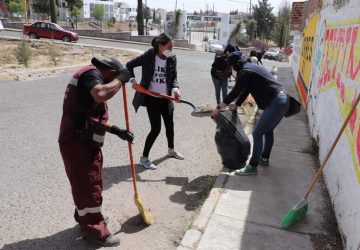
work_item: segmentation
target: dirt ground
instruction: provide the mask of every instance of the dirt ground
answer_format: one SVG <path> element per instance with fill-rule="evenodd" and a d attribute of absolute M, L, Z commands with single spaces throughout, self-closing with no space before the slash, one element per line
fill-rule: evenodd
<path fill-rule="evenodd" d="M 13 80 L 24 80 L 32 77 L 52 74 L 64 69 L 89 64 L 92 57 L 106 57 L 110 55 L 115 58 L 116 58 L 122 62 L 125 62 L 134 57 L 136 53 L 129 51 L 117 49 L 91 47 L 68 44 L 64 44 L 53 42 L 28 40 L 26 41 L 30 48 L 32 56 L 28 67 L 22 64 L 19 64 L 16 56 L 16 52 L 21 41 L 18 40 L 0 39 L 0 65 L 1 65 L 0 72 L 0 81 Z M 54 46 L 59 53 L 59 63 L 55 66 L 53 62 L 50 60 L 49 53 L 49 46 Z"/>

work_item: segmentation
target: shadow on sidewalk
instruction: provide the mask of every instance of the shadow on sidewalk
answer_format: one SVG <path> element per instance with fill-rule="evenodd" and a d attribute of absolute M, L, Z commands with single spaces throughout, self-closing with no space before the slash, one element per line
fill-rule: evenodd
<path fill-rule="evenodd" d="M 115 184 L 126 181 L 127 182 L 131 182 L 132 180 L 131 167 L 130 165 L 125 165 L 123 166 L 107 167 L 103 168 L 103 190 L 106 190 L 110 188 Z M 143 167 L 137 164 L 135 164 L 136 180 L 139 182 L 152 182 L 147 180 L 143 180 L 139 174 L 145 171 L 151 171 L 153 170 L 146 169 Z M 160 158 L 153 161 L 154 164 L 159 165 L 170 158 L 169 156 L 165 156 Z"/>
<path fill-rule="evenodd" d="M 74 249 L 78 250 L 97 249 L 101 247 L 94 246 L 90 244 L 83 240 L 81 236 L 80 227 L 77 225 L 72 228 L 69 228 L 54 234 L 43 238 L 29 239 L 9 244 L 5 244 L 2 249 L 5 250 L 21 249 L 22 250 L 34 250 L 55 249 Z"/>
<path fill-rule="evenodd" d="M 188 181 L 188 177 L 166 177 L 166 184 L 173 185 L 182 186 L 181 191 L 179 191 L 170 196 L 169 199 L 170 201 L 181 204 L 184 204 L 187 211 L 193 211 L 197 209 L 204 202 L 212 188 L 216 178 L 216 176 L 207 175 L 196 178 L 190 182 Z"/>

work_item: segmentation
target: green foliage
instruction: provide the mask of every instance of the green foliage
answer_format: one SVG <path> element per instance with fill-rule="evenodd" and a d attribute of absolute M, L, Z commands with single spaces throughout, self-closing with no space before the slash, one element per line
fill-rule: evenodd
<path fill-rule="evenodd" d="M 77 7 L 73 7 L 70 11 L 70 16 L 76 19 L 81 15 L 81 12 L 79 8 Z"/>
<path fill-rule="evenodd" d="M 114 22 L 112 18 L 108 18 L 110 19 L 107 19 L 106 23 L 107 27 L 113 27 L 114 26 Z"/>
<path fill-rule="evenodd" d="M 67 2 L 70 9 L 70 11 L 72 11 L 74 7 L 81 9 L 83 6 L 83 1 L 81 0 L 66 0 L 66 2 Z"/>
<path fill-rule="evenodd" d="M 255 19 L 251 19 L 246 22 L 246 32 L 250 39 L 256 38 L 257 23 Z"/>
<path fill-rule="evenodd" d="M 51 22 L 56 23 L 57 23 L 57 18 L 56 11 L 57 13 L 56 9 L 55 0 L 50 0 L 50 12 Z"/>
<path fill-rule="evenodd" d="M 50 13 L 50 5 L 49 0 L 33 0 L 32 2 L 32 6 L 35 12 L 38 13 Z"/>
<path fill-rule="evenodd" d="M 98 24 L 98 21 L 102 21 L 105 13 L 104 6 L 99 4 L 95 4 L 93 12 L 91 13 L 93 17 L 94 17 Z"/>
<path fill-rule="evenodd" d="M 235 26 L 233 30 L 232 30 L 228 39 L 228 43 L 235 42 L 237 36 L 240 34 L 242 25 L 242 21 L 240 20 Z"/>
<path fill-rule="evenodd" d="M 58 64 L 61 60 L 61 55 L 58 51 L 56 47 L 52 42 L 51 42 L 48 47 L 48 57 L 50 62 L 54 64 L 54 66 L 58 65 Z"/>
<path fill-rule="evenodd" d="M 9 7 L 9 11 L 12 13 L 16 13 L 18 17 L 20 13 L 21 14 L 24 13 L 25 9 L 24 2 L 20 0 L 12 0 L 11 2 L 10 0 Z"/>
<path fill-rule="evenodd" d="M 275 17 L 272 13 L 273 8 L 269 2 L 269 0 L 258 0 L 258 5 L 254 5 L 253 8 L 253 18 L 256 20 L 257 24 L 257 36 L 261 39 L 269 39 L 270 37 L 270 33 L 275 23 Z"/>
<path fill-rule="evenodd" d="M 206 36 L 203 37 L 203 42 L 206 42 L 210 39 Z"/>
<path fill-rule="evenodd" d="M 289 30 L 289 26 L 291 11 L 290 6 L 288 2 L 284 2 L 282 6 L 280 8 L 277 16 L 275 25 L 271 34 L 271 36 L 275 43 L 281 48 L 286 46 L 290 38 Z"/>
<path fill-rule="evenodd" d="M 27 67 L 28 67 L 30 61 L 32 56 L 32 52 L 30 47 L 27 42 L 23 39 L 19 44 L 16 51 L 16 57 L 18 61 L 19 64 L 24 64 L 26 68 Z"/>

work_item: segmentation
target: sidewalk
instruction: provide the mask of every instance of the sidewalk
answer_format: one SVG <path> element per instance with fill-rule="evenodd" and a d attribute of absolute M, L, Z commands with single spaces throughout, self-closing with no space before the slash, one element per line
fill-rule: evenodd
<path fill-rule="evenodd" d="M 311 137 L 309 133 L 307 118 L 305 111 L 292 117 L 283 119 L 275 131 L 275 142 L 270 161 L 270 167 L 258 166 L 258 176 L 236 176 L 224 169 L 218 177 L 208 198 L 205 202 L 199 214 L 194 221 L 191 228 L 185 234 L 178 249 L 218 250 L 239 249 L 264 249 L 269 250 L 292 249 L 318 249 L 318 246 L 335 249 L 326 247 L 330 244 L 329 237 L 329 220 L 332 220 L 331 211 L 327 194 L 321 181 L 316 184 L 315 188 L 309 197 L 309 211 L 307 217 L 288 231 L 282 230 L 280 226 L 280 220 L 302 197 L 309 182 L 316 171 L 317 159 L 310 153 Z M 290 95 L 297 96 L 290 66 L 289 68 L 279 68 L 278 78 Z"/>

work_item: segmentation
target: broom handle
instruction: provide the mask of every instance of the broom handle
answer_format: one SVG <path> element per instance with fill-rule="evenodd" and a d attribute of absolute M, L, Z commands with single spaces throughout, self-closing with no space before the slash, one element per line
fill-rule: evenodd
<path fill-rule="evenodd" d="M 340 138 L 348 123 L 358 104 L 360 100 L 360 93 L 357 97 L 357 98 L 352 106 L 352 108 L 346 118 L 341 128 L 338 133 L 336 138 L 326 156 L 324 160 L 316 174 L 313 178 L 311 183 L 308 187 L 304 197 L 306 199 L 312 190 L 317 180 L 321 174 L 326 165 L 326 164 L 332 153 Z"/>
<path fill-rule="evenodd" d="M 138 193 L 137 188 L 136 180 L 136 176 L 133 158 L 132 149 L 132 143 L 130 142 L 128 142 L 128 146 L 130 161 L 131 166 L 132 180 L 135 193 L 136 194 Z M 124 106 L 125 118 L 126 124 L 126 128 L 129 132 L 130 130 L 129 117 L 128 112 L 127 99 L 125 83 L 124 85 L 123 83 L 122 88 L 123 96 Z"/>

